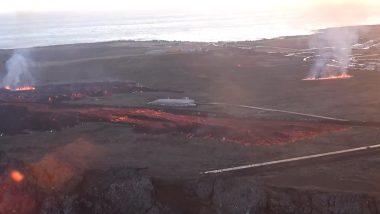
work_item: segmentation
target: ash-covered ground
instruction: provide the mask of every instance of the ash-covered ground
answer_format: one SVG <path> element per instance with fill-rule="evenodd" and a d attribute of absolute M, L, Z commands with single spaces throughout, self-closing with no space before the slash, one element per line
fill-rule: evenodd
<path fill-rule="evenodd" d="M 33 62 L 30 69 L 36 89 L 32 91 L 0 91 L 0 173 L 0 213 L 276 213 L 380 213 L 380 175 L 378 149 L 223 174 L 203 175 L 205 171 L 379 144 L 380 131 L 380 95 L 380 71 L 376 69 L 380 48 L 376 42 L 380 36 L 380 27 L 368 26 L 357 32 L 358 40 L 349 56 L 352 62 L 346 64 L 345 70 L 352 78 L 327 80 L 305 81 L 320 53 L 309 47 L 312 36 L 299 36 L 249 42 L 194 43 L 190 42 L 114 42 L 43 47 L 24 50 Z M 197 108 L 171 108 L 153 107 L 147 104 L 157 98 L 175 98 L 190 97 L 198 103 Z M 347 120 L 340 121 L 226 105 L 215 105 L 216 102 L 284 110 Z M 12 56 L 14 50 L 1 50 L 0 55 L 1 77 L 5 76 L 6 61 Z M 74 86 L 97 83 L 88 90 Z M 332 59 L 325 66 L 343 66 Z M 129 83 L 127 88 L 115 87 L 111 84 Z"/>

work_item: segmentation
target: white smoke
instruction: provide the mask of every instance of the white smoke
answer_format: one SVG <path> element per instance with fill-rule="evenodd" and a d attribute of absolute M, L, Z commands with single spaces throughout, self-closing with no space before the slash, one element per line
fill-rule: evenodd
<path fill-rule="evenodd" d="M 352 50 L 352 46 L 358 42 L 359 38 L 359 30 L 355 28 L 331 28 L 333 29 L 328 29 L 316 34 L 313 38 L 310 43 L 310 48 L 316 49 L 315 61 L 310 71 L 308 78 L 315 78 L 315 79 L 328 77 L 333 76 L 339 76 L 347 74 L 347 68 L 350 62 L 351 58 Z"/>
<path fill-rule="evenodd" d="M 5 66 L 6 68 L 6 73 L 0 85 L 0 86 L 5 87 L 9 87 L 13 89 L 20 87 L 29 86 L 34 85 L 35 81 L 32 75 L 31 69 L 34 64 L 35 63 L 31 60 L 29 52 L 25 50 L 16 50 L 12 55 L 6 62 Z"/>

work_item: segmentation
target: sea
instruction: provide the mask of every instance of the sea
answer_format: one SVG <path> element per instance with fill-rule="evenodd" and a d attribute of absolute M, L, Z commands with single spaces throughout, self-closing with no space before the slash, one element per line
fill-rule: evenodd
<path fill-rule="evenodd" d="M 260 11 L 228 12 L 224 11 L 202 12 L 178 12 L 174 11 L 164 12 L 144 12 L 140 13 L 120 12 L 91 12 L 51 13 L 47 12 L 41 13 L 18 13 L 0 14 L 0 49 L 8 49 L 55 45 L 127 40 L 144 41 L 156 40 L 213 42 L 222 41 L 244 41 L 285 36 L 310 34 L 319 29 L 329 27 L 335 27 L 344 23 L 335 23 L 333 16 L 330 21 L 322 16 L 309 16 L 303 11 L 268 11 Z M 359 19 L 355 22 L 345 23 L 343 25 L 376 24 L 380 23 L 380 13 L 367 14 L 365 19 Z"/>

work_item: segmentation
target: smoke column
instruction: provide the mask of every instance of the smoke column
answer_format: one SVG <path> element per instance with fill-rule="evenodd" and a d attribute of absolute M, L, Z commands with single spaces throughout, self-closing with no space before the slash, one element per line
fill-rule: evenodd
<path fill-rule="evenodd" d="M 310 71 L 308 78 L 315 79 L 330 77 L 335 76 L 342 76 L 347 75 L 347 68 L 350 62 L 352 51 L 352 46 L 357 43 L 359 38 L 359 34 L 358 29 L 354 28 L 335 28 L 325 30 L 320 33 L 316 34 L 310 42 L 310 48 L 316 49 L 315 61 Z"/>
<path fill-rule="evenodd" d="M 3 79 L 1 83 L 2 88 L 3 87 L 9 87 L 12 89 L 19 88 L 17 87 L 30 86 L 35 84 L 34 79 L 31 72 L 31 68 L 34 64 L 30 57 L 30 53 L 24 50 L 19 50 L 14 52 L 12 56 L 7 61 L 5 66 L 6 68 L 6 74 Z"/>

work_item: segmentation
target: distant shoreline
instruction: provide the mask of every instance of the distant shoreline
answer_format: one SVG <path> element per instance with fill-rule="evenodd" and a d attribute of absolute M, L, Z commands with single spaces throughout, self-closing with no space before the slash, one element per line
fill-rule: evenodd
<path fill-rule="evenodd" d="M 131 43 L 177 43 L 200 44 L 207 44 L 230 43 L 241 43 L 250 42 L 271 41 L 287 38 L 292 38 L 307 36 L 311 36 L 317 33 L 328 29 L 349 28 L 365 28 L 380 27 L 380 24 L 373 24 L 369 25 L 356 25 L 336 27 L 317 29 L 312 31 L 308 34 L 303 34 L 287 35 L 279 36 L 271 38 L 265 38 L 249 40 L 237 40 L 211 41 L 196 41 L 174 40 L 154 40 L 156 39 L 150 40 L 116 40 L 88 42 L 69 43 L 61 44 L 46 45 L 38 46 L 31 46 L 11 48 L 0 48 L 0 51 L 9 51 L 21 49 L 33 49 L 61 47 L 66 46 L 64 47 L 83 46 L 89 46 L 98 44 L 101 45 L 110 45 L 126 43 L 130 44 Z"/>

